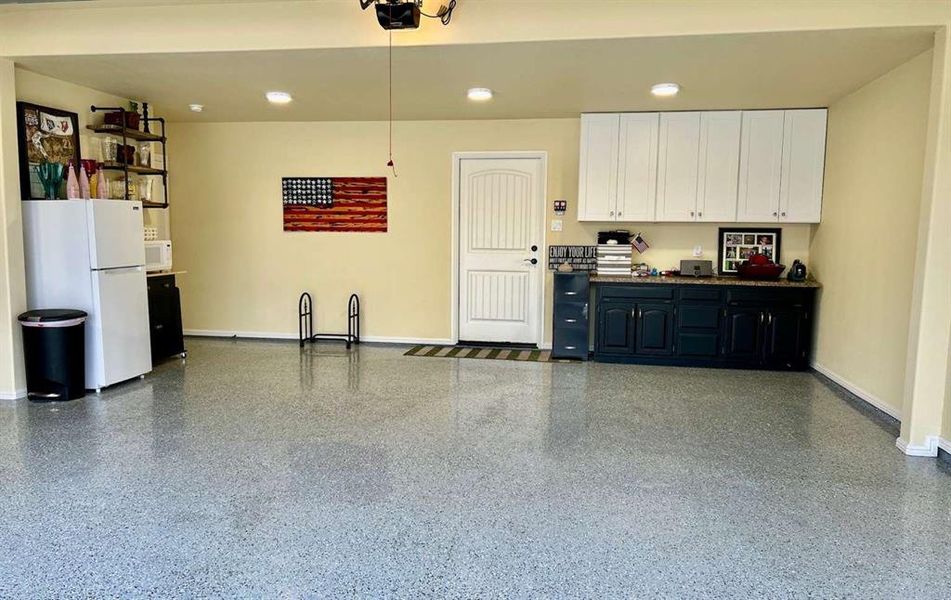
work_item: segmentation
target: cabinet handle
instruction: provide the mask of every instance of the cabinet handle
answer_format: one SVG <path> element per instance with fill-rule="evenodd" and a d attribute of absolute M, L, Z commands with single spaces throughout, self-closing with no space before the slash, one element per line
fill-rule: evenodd
<path fill-rule="evenodd" d="M 565 349 L 568 350 L 572 350 L 576 349 L 576 346 L 565 346 Z"/>
<path fill-rule="evenodd" d="M 782 218 L 783 217 L 786 217 L 786 213 L 785 211 L 781 213 Z"/>
<path fill-rule="evenodd" d="M 767 324 L 769 324 L 771 325 L 773 319 L 773 315 L 770 313 L 768 313 Z"/>
<path fill-rule="evenodd" d="M 610 211 L 609 213 L 610 214 L 608 215 L 613 217 L 614 215 L 614 211 Z"/>
<path fill-rule="evenodd" d="M 567 296 L 572 296 L 577 295 L 577 292 L 571 291 L 566 291 L 564 294 Z"/>
<path fill-rule="evenodd" d="M 698 212 L 698 217 L 702 217 L 702 212 Z"/>
<path fill-rule="evenodd" d="M 618 217 L 622 216 L 622 212 L 620 211 L 618 211 L 617 215 Z"/>
<path fill-rule="evenodd" d="M 565 319 L 565 322 L 568 323 L 575 323 L 578 321 L 575 319 Z"/>
<path fill-rule="evenodd" d="M 765 314 L 762 312 L 759 313 L 760 321 L 761 325 L 764 321 L 765 319 Z"/>
<path fill-rule="evenodd" d="M 637 309 L 637 318 L 640 319 L 642 318 L 642 311 L 641 309 Z"/>
<path fill-rule="evenodd" d="M 585 303 L 583 308 L 582 310 L 582 314 L 585 319 L 589 318 L 588 317 L 588 303 Z"/>
<path fill-rule="evenodd" d="M 778 214 L 777 212 L 773 212 L 772 214 L 774 217 L 779 215 Z"/>
<path fill-rule="evenodd" d="M 694 217 L 695 216 L 695 212 L 693 211 L 690 212 L 691 217 Z"/>

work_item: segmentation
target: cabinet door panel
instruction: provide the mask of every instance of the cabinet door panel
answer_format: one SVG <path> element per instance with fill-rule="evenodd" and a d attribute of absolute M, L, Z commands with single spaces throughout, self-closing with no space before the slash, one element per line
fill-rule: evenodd
<path fill-rule="evenodd" d="M 783 151 L 783 162 L 780 204 L 780 222 L 820 223 L 822 198 L 825 154 L 827 109 L 811 109 L 809 110 L 789 110 L 785 112 Z"/>
<path fill-rule="evenodd" d="M 581 117 L 581 140 L 580 159 L 578 221 L 614 221 L 617 202 L 617 180 L 619 145 L 620 114 L 588 114 Z"/>
<path fill-rule="evenodd" d="M 656 198 L 659 120 L 659 113 L 637 113 L 620 115 L 620 123 L 617 216 L 618 221 L 653 221 L 655 217 L 655 208 Z"/>
<path fill-rule="evenodd" d="M 731 222 L 736 221 L 738 194 L 738 180 L 742 113 L 738 111 L 715 111 L 701 113 L 697 220 L 712 222 Z"/>
<path fill-rule="evenodd" d="M 766 321 L 765 348 L 765 360 L 772 366 L 783 368 L 793 368 L 800 364 L 805 358 L 807 339 L 807 327 L 804 311 L 797 309 L 772 309 L 768 312 Z"/>
<path fill-rule="evenodd" d="M 599 319 L 598 352 L 617 354 L 629 354 L 634 352 L 634 342 L 635 322 L 633 315 L 635 309 L 632 303 L 604 302 L 599 309 Z"/>
<path fill-rule="evenodd" d="M 696 221 L 699 148 L 700 142 L 700 112 L 680 112 L 678 113 L 660 113 L 660 136 L 658 166 L 657 203 L 657 221 Z"/>
<path fill-rule="evenodd" d="M 737 218 L 737 222 L 776 222 L 779 217 L 779 202 L 781 183 L 782 155 L 784 124 L 784 111 L 744 111 L 742 117 L 742 140 L 741 145 Z"/>
<path fill-rule="evenodd" d="M 748 361 L 759 361 L 762 351 L 761 339 L 762 325 L 766 314 L 762 310 L 755 308 L 729 308 L 727 312 L 725 332 L 724 354 L 726 358 Z"/>
<path fill-rule="evenodd" d="M 670 355 L 673 351 L 673 306 L 668 304 L 641 304 L 637 306 L 636 345 L 636 353 L 642 355 Z"/>

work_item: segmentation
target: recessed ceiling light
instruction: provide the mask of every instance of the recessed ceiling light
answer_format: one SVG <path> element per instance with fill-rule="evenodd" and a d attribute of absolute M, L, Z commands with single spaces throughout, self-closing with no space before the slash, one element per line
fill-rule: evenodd
<path fill-rule="evenodd" d="M 659 83 L 651 86 L 651 92 L 654 96 L 663 97 L 668 97 L 677 95 L 680 89 L 679 85 L 675 83 Z"/>
<path fill-rule="evenodd" d="M 486 101 L 492 99 L 493 93 L 491 89 L 487 88 L 470 88 L 467 93 L 468 99 L 474 101 Z"/>
<path fill-rule="evenodd" d="M 287 104 L 291 102 L 292 98 L 290 94 L 286 92 L 274 91 L 270 92 L 267 92 L 266 95 L 267 100 L 273 104 Z"/>
<path fill-rule="evenodd" d="M 201 104 L 191 104 L 189 105 L 189 109 L 193 112 L 199 113 L 203 111 L 204 106 Z"/>

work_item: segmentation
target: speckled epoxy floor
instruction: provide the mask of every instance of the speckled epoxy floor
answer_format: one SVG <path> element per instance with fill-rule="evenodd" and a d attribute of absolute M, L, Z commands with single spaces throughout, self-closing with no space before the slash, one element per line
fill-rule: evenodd
<path fill-rule="evenodd" d="M 894 433 L 836 395 L 811 375 L 586 364 L 558 364 L 404 357 L 402 348 L 364 346 L 350 356 L 333 344 L 300 354 L 294 343 L 191 340 L 189 363 L 168 362 L 147 378 L 68 405 L 0 403 L 0 597 L 640 597 L 763 597 L 946 598 L 951 596 L 951 477 L 932 459 L 908 459 L 894 448 Z"/>

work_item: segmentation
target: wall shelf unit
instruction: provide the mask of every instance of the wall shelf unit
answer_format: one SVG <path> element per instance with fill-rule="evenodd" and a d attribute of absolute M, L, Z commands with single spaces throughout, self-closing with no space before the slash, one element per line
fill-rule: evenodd
<path fill-rule="evenodd" d="M 97 134 L 109 135 L 121 139 L 124 154 L 129 141 L 148 142 L 160 143 L 162 147 L 163 169 L 129 164 L 123 161 L 104 161 L 100 168 L 107 171 L 122 172 L 125 183 L 125 200 L 131 200 L 129 178 L 130 174 L 142 176 L 157 176 L 162 178 L 164 202 L 142 201 L 143 208 L 160 209 L 167 209 L 169 205 L 168 200 L 168 155 L 167 150 L 166 123 L 164 118 L 149 117 L 146 104 L 145 115 L 142 119 L 145 131 L 134 129 L 124 126 L 128 123 L 126 116 L 130 111 L 120 107 L 98 107 L 94 105 L 90 107 L 93 113 L 100 112 L 119 113 L 119 122 L 124 125 L 105 124 L 86 127 Z M 161 129 L 160 133 L 154 133 L 148 130 L 152 123 L 158 123 Z"/>

